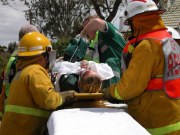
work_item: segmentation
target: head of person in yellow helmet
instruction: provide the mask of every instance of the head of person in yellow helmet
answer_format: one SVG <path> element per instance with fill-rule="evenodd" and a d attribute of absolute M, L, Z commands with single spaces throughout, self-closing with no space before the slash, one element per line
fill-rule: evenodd
<path fill-rule="evenodd" d="M 29 24 L 25 24 L 27 25 L 23 25 L 19 31 L 19 41 L 20 41 L 22 37 L 26 34 L 30 32 L 39 32 L 38 28 L 36 26 Z"/>
<path fill-rule="evenodd" d="M 23 36 L 24 37 L 20 40 L 18 50 L 18 56 L 21 57 L 33 56 L 38 55 L 44 53 L 48 51 L 51 51 L 52 45 L 51 47 L 51 43 L 47 37 L 42 34 L 38 32 L 30 32 Z"/>
<path fill-rule="evenodd" d="M 26 61 L 28 60 L 29 62 L 30 63 L 26 62 L 27 64 L 23 66 L 29 65 L 31 63 L 37 62 L 45 68 L 48 68 L 51 61 L 55 61 L 56 52 L 53 50 L 52 49 L 51 43 L 49 39 L 44 35 L 38 32 L 31 32 L 26 34 L 22 37 L 22 38 L 19 43 L 18 50 L 18 59 L 22 61 Z M 22 65 L 18 65 L 22 68 L 19 69 L 23 68 Z M 53 58 L 55 60 L 52 60 L 52 56 Z M 34 60 L 34 62 L 32 61 Z M 33 57 L 33 60 L 32 59 Z"/>
<path fill-rule="evenodd" d="M 19 31 L 19 41 L 20 41 L 22 37 L 26 34 L 30 32 L 39 32 L 38 28 L 35 26 L 30 24 L 26 24 L 22 26 Z M 19 44 L 16 44 L 16 46 L 12 54 L 10 55 L 13 56 L 17 56 L 17 49 Z"/>

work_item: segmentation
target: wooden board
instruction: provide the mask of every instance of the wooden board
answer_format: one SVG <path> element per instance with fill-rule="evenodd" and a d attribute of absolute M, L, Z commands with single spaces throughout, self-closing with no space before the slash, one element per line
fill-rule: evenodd
<path fill-rule="evenodd" d="M 81 100 L 84 99 L 82 100 L 89 99 L 104 99 L 103 95 L 105 94 L 102 93 L 77 93 L 76 92 L 75 97 L 78 97 L 76 98 Z"/>

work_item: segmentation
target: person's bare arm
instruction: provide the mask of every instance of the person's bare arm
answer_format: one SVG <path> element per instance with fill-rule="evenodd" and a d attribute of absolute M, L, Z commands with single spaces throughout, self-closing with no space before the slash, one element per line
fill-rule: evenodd
<path fill-rule="evenodd" d="M 84 37 L 88 39 L 89 40 L 96 38 L 95 37 L 96 31 L 105 31 L 107 29 L 106 22 L 103 20 L 99 18 L 98 18 L 91 20 L 85 27 L 82 31 L 80 35 L 82 36 L 80 37 Z"/>

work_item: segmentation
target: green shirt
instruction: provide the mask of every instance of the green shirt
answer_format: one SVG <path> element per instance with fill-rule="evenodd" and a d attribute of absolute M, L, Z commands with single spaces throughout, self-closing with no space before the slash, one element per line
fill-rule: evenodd
<path fill-rule="evenodd" d="M 107 22 L 107 27 L 108 27 L 106 32 L 99 32 L 98 43 L 99 59 L 101 63 L 105 63 L 108 58 L 112 58 L 113 57 L 121 59 L 121 57 L 122 51 L 125 45 L 125 41 L 123 37 L 122 38 L 122 34 L 118 31 L 118 29 L 114 28 L 116 27 L 111 24 L 112 23 Z"/>

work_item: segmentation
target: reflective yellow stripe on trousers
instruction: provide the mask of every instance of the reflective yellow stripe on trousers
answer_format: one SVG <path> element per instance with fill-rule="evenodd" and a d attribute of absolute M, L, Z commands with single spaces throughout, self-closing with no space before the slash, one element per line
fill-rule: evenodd
<path fill-rule="evenodd" d="M 5 110 L 5 112 L 12 112 L 22 114 L 35 116 L 40 117 L 49 117 L 50 113 L 51 112 L 39 109 L 32 108 L 19 106 L 15 105 L 6 105 Z"/>
<path fill-rule="evenodd" d="M 180 129 L 180 122 L 177 122 L 177 123 L 163 127 L 159 128 L 151 129 L 147 129 L 147 131 L 151 133 L 153 135 L 162 135 L 177 131 L 179 131 Z"/>

